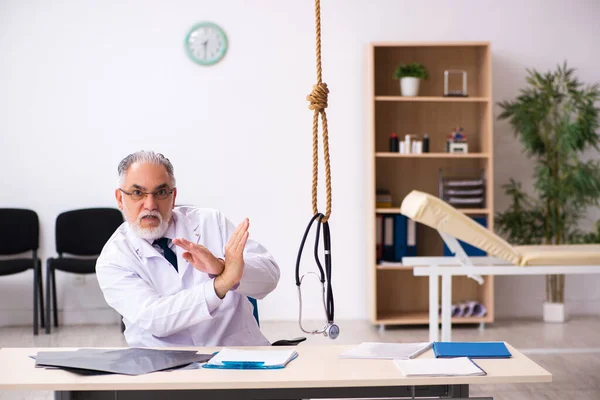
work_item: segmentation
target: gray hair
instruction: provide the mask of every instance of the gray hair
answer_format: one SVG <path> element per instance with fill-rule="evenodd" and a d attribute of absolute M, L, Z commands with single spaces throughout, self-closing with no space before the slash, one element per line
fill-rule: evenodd
<path fill-rule="evenodd" d="M 172 163 L 163 154 L 150 151 L 138 151 L 127 156 L 118 164 L 118 174 L 119 176 L 118 185 L 121 186 L 125 179 L 125 175 L 131 165 L 137 162 L 146 163 L 150 163 L 164 166 L 174 186 L 176 185 L 176 182 L 174 174 L 174 169 Z"/>

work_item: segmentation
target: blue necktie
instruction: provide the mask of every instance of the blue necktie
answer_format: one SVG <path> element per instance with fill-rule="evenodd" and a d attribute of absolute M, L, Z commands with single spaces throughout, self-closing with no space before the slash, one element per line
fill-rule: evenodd
<path fill-rule="evenodd" d="M 164 257 L 172 264 L 174 268 L 178 271 L 178 267 L 176 254 L 170 249 L 168 245 L 169 243 L 169 239 L 165 237 L 159 239 L 157 239 L 152 243 L 157 245 L 162 249 L 164 253 Z"/>

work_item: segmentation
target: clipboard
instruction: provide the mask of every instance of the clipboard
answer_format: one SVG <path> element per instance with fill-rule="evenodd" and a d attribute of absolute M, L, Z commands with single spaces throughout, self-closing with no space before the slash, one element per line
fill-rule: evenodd
<path fill-rule="evenodd" d="M 283 369 L 288 363 L 297 358 L 298 354 L 295 350 L 243 350 L 224 348 L 218 352 L 206 363 L 202 366 L 203 368 L 214 369 Z"/>

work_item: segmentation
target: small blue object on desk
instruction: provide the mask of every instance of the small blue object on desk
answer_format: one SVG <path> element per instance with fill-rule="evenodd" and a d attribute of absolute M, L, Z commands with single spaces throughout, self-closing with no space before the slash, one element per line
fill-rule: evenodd
<path fill-rule="evenodd" d="M 436 358 L 449 358 L 458 357 L 481 358 L 509 358 L 512 356 L 504 342 L 433 342 L 433 348 L 434 354 Z"/>
<path fill-rule="evenodd" d="M 279 369 L 283 368 L 291 361 L 295 359 L 298 355 L 295 350 L 242 350 L 227 348 L 223 348 L 221 351 L 216 353 L 207 363 L 203 365 L 203 368 L 216 369 Z"/>

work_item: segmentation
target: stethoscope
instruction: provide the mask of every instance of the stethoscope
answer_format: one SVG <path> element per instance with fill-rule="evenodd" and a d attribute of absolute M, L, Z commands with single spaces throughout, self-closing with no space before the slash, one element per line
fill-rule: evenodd
<path fill-rule="evenodd" d="M 325 215 L 321 213 L 317 213 L 312 218 L 309 223 L 303 236 L 297 258 L 295 274 L 296 283 L 298 291 L 299 305 L 299 324 L 302 331 L 308 334 L 321 334 L 332 339 L 336 339 L 339 335 L 340 329 L 334 322 L 334 302 L 331 281 L 331 244 L 329 224 L 328 221 L 322 221 Z M 323 305 L 327 322 L 325 326 L 320 329 L 312 330 L 306 330 L 302 325 L 302 300 L 301 285 L 304 278 L 309 274 L 313 274 L 319 278 L 322 287 Z M 318 275 L 314 272 L 310 272 L 300 277 L 300 263 L 305 242 L 314 220 L 318 220 L 314 249 L 314 258 L 321 275 Z M 323 240 L 325 260 L 325 271 L 322 267 L 319 256 L 319 243 L 321 224 L 323 227 Z"/>

